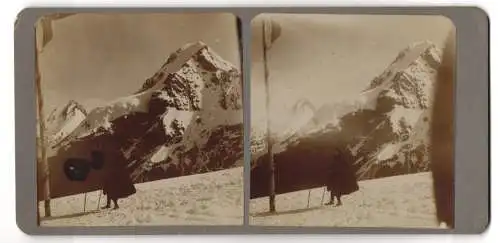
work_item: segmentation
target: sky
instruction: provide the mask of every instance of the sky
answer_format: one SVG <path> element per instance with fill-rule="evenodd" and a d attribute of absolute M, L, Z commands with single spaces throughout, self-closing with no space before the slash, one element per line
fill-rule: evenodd
<path fill-rule="evenodd" d="M 284 130 L 295 117 L 289 112 L 297 100 L 304 98 L 310 101 L 316 107 L 326 103 L 341 102 L 355 97 L 396 58 L 399 52 L 411 44 L 420 41 L 430 41 L 441 47 L 447 35 L 454 26 L 450 20 L 441 16 L 353 15 L 287 14 L 267 15 L 281 26 L 281 34 L 268 52 L 268 58 L 270 91 L 271 123 L 273 131 Z M 266 111 L 265 106 L 265 92 L 262 53 L 262 25 L 261 15 L 252 22 L 251 110 L 252 116 L 252 127 L 259 129 L 265 128 Z"/>
<path fill-rule="evenodd" d="M 39 61 L 45 114 L 58 106 L 63 106 L 72 99 L 82 104 L 88 109 L 104 104 L 117 98 L 131 94 L 139 89 L 146 79 L 158 71 L 169 55 L 177 49 L 189 42 L 203 41 L 223 58 L 233 64 L 239 69 L 240 65 L 236 20 L 235 16 L 231 14 L 201 13 L 185 14 L 166 13 L 152 14 L 125 14 L 83 13 L 58 20 L 53 23 L 54 36 L 39 56 Z"/>

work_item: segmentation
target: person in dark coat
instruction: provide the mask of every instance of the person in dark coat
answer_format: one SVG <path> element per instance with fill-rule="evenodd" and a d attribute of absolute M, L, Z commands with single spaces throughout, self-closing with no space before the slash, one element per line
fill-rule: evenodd
<path fill-rule="evenodd" d="M 343 195 L 347 195 L 359 190 L 359 187 L 357 182 L 355 170 L 354 170 L 353 166 L 345 153 L 344 153 L 339 149 L 335 149 L 333 157 L 331 161 L 329 173 L 329 178 L 327 186 L 327 190 L 330 191 L 330 200 L 326 205 L 333 205 L 335 196 L 337 199 L 337 206 L 342 205 L 341 196 Z"/>
<path fill-rule="evenodd" d="M 136 189 L 132 180 L 127 170 L 125 163 L 123 163 L 123 160 L 115 159 L 104 161 L 104 157 L 102 152 L 93 152 L 92 157 L 93 163 L 97 165 L 97 166 L 101 165 L 103 170 L 105 171 L 104 176 L 102 182 L 102 188 L 103 192 L 107 197 L 107 204 L 102 208 L 105 209 L 110 208 L 112 200 L 114 204 L 114 209 L 118 209 L 118 199 L 127 197 L 136 193 Z"/>

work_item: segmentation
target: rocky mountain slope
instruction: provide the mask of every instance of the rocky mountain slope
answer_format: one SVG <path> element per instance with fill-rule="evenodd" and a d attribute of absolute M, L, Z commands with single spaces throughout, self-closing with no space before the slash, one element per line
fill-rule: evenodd
<path fill-rule="evenodd" d="M 327 148 L 338 147 L 350 151 L 357 167 L 359 179 L 364 179 L 424 171 L 428 170 L 429 130 L 429 109 L 432 103 L 432 92 L 436 75 L 436 70 L 441 61 L 441 50 L 429 42 L 420 42 L 411 45 L 400 52 L 392 63 L 378 76 L 371 81 L 367 89 L 352 100 L 339 104 L 328 104 L 316 109 L 310 119 L 292 133 L 275 145 L 278 151 L 276 155 L 278 161 L 279 157 L 288 158 L 296 150 L 307 151 L 311 152 L 319 147 Z M 260 155 L 253 156 L 254 163 L 264 159 Z M 313 154 L 310 160 L 322 160 Z"/>
<path fill-rule="evenodd" d="M 427 171 L 429 162 L 428 158 L 429 142 L 429 109 L 432 105 L 434 84 L 438 67 L 441 61 L 441 50 L 428 41 L 414 44 L 403 50 L 383 73 L 372 81 L 368 90 L 362 94 L 375 102 L 366 102 L 365 109 L 347 115 L 342 118 L 344 120 L 342 131 L 349 126 L 346 121 L 350 119 L 356 120 L 365 116 L 370 124 L 367 130 L 358 135 L 359 139 L 352 139 L 346 143 L 359 161 L 360 167 L 360 178 L 370 178 L 412 172 Z"/>
<path fill-rule="evenodd" d="M 188 44 L 177 50 L 167 58 L 166 63 L 133 94 L 119 98 L 104 106 L 93 109 L 62 139 L 53 146 L 54 152 L 51 160 L 62 160 L 71 155 L 90 153 L 90 149 L 109 150 L 119 150 L 128 164 L 133 178 L 136 182 L 140 182 L 215 170 L 230 167 L 243 158 L 243 137 L 241 93 L 241 73 L 236 67 L 224 60 L 202 42 Z"/>
<path fill-rule="evenodd" d="M 50 145 L 54 145 L 63 139 L 71 133 L 87 116 L 87 112 L 85 108 L 80 104 L 74 100 L 70 100 L 66 105 L 53 109 L 47 118 L 45 124 L 46 126 L 47 140 Z"/>

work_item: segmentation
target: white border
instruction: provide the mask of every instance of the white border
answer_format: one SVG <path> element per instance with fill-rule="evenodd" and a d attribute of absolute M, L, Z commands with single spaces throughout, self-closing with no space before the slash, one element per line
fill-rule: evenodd
<path fill-rule="evenodd" d="M 292 235 L 282 236 L 186 236 L 181 239 L 177 236 L 141 236 L 139 240 L 134 237 L 73 237 L 69 236 L 45 237 L 37 237 L 27 236 L 18 229 L 15 219 L 15 180 L 14 167 L 15 163 L 14 152 L 14 101 L 13 30 L 14 22 L 19 11 L 28 6 L 56 6 L 60 5 L 93 6 L 170 6 L 201 6 L 255 6 L 296 6 L 335 5 L 339 6 L 356 4 L 360 6 L 407 5 L 475 5 L 484 9 L 490 17 L 491 33 L 491 43 L 500 43 L 498 26 L 500 13 L 498 9 L 499 1 L 494 0 L 462 1 L 401 1 L 372 1 L 292 0 L 254 0 L 252 4 L 242 0 L 220 1 L 210 0 L 185 0 L 181 1 L 149 0 L 133 1 L 129 0 L 115 1 L 111 4 L 102 4 L 102 0 L 74 1 L 40 1 L 18 0 L 14 1 L 5 1 L 0 9 L 0 25 L 3 35 L 0 45 L 2 56 L 0 66 L 0 110 L 2 114 L 0 121 L 0 137 L 1 141 L 0 152 L 2 156 L 0 171 L 0 194 L 2 198 L 0 202 L 0 229 L 2 233 L 1 242 L 80 242 L 134 242 L 138 240 L 142 242 L 164 242 L 170 237 L 177 237 L 171 241 L 181 240 L 187 242 L 211 241 L 220 243 L 225 242 L 244 241 L 282 240 L 289 243 L 301 240 L 316 239 L 323 242 L 353 242 L 370 240 L 370 242 L 399 242 L 403 240 L 407 242 L 499 242 L 500 236 L 499 223 L 497 225 L 494 205 L 498 205 L 499 194 L 492 193 L 492 220 L 489 230 L 481 236 L 457 236 L 447 235 L 425 236 L 404 236 L 400 235 L 390 236 L 337 236 L 333 235 L 311 236 Z M 495 164 L 498 153 L 495 146 L 499 135 L 497 130 L 492 126 L 491 142 L 492 148 L 492 188 L 497 188 L 498 181 L 495 177 L 497 168 Z M 499 88 L 499 69 L 491 68 L 491 107 L 497 107 L 500 97 L 494 95 Z M 491 44 L 491 67 L 499 67 L 499 46 Z M 492 109 L 491 117 L 493 125 L 500 123 L 498 112 Z"/>

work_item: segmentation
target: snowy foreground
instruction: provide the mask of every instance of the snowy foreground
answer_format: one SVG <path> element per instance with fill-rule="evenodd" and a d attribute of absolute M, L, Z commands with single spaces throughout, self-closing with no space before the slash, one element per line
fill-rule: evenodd
<path fill-rule="evenodd" d="M 362 227 L 410 227 L 429 228 L 440 227 L 435 220 L 435 209 L 432 190 L 432 179 L 430 173 L 419 173 L 409 175 L 389 177 L 359 182 L 360 190 L 342 198 L 343 205 L 338 207 L 321 205 L 322 194 L 325 188 L 312 189 L 308 209 L 307 204 L 309 190 L 277 195 L 276 204 L 277 213 L 273 215 L 268 214 L 268 198 L 255 199 L 250 201 L 250 224 L 255 225 L 280 226 L 321 226 Z M 329 194 L 326 190 L 323 205 L 329 201 Z"/>
<path fill-rule="evenodd" d="M 112 226 L 135 225 L 239 225 L 243 223 L 243 184 L 242 167 L 221 171 L 144 183 L 136 185 L 137 193 L 129 198 L 120 200 L 120 210 L 96 210 L 99 192 L 87 193 L 86 212 L 83 212 L 84 200 L 83 194 L 52 200 L 52 217 L 42 219 L 42 226 Z M 411 175 L 397 176 L 359 182 L 360 190 L 343 198 L 343 205 L 339 207 L 320 205 L 324 188 L 312 189 L 308 209 L 307 204 L 308 190 L 279 195 L 276 197 L 277 215 L 268 215 L 268 198 L 250 200 L 250 223 L 254 225 L 295 226 L 342 226 L 365 227 L 438 227 L 435 218 L 435 209 L 432 194 L 432 181 L 430 173 L 420 173 Z M 325 191 L 323 204 L 329 200 L 329 194 Z M 101 196 L 100 207 L 105 205 L 105 197 Z M 43 202 L 39 206 L 43 214 Z"/>
<path fill-rule="evenodd" d="M 42 226 L 114 226 L 137 225 L 243 225 L 243 169 L 237 168 L 202 174 L 181 177 L 139 184 L 136 184 L 137 193 L 125 199 L 119 200 L 119 210 L 103 209 L 96 210 L 100 192 L 87 193 L 86 212 L 83 212 L 85 194 L 76 195 L 52 200 L 51 204 L 52 212 L 52 217 L 42 219 Z M 101 196 L 100 207 L 105 206 L 105 196 Z M 39 203 L 42 214 L 43 214 L 43 203 Z"/>

